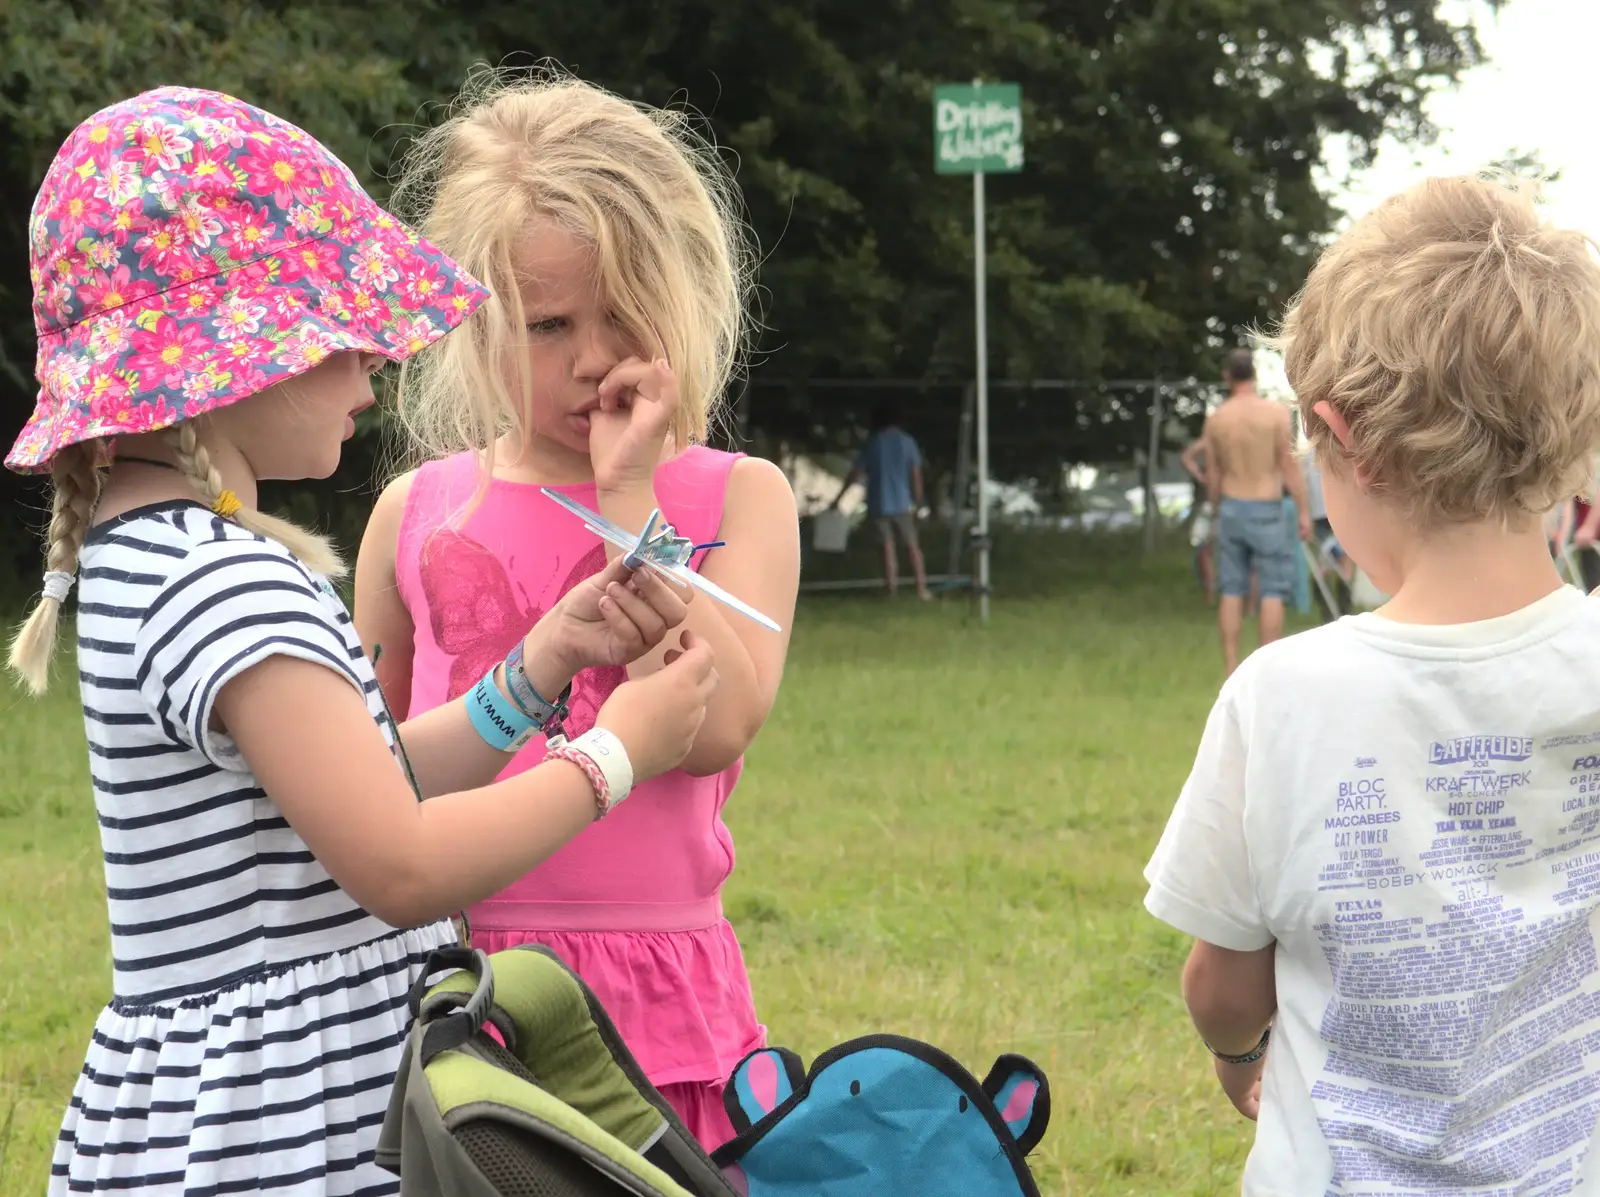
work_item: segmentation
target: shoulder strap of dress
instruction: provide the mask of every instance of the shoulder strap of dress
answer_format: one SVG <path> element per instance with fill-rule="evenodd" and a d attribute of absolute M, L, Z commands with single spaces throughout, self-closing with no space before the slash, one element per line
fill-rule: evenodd
<path fill-rule="evenodd" d="M 733 467 L 744 454 L 724 452 L 695 444 L 663 465 L 657 474 L 657 487 L 665 512 L 680 534 L 689 536 L 697 542 L 706 542 L 716 539 L 721 522 L 728 481 Z M 702 554 L 691 560 L 691 566 L 698 569 Z"/>

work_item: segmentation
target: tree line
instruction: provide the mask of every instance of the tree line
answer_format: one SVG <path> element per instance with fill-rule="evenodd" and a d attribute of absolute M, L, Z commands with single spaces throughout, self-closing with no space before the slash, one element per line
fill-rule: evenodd
<path fill-rule="evenodd" d="M 982 78 L 1022 85 L 1026 169 L 987 180 L 991 373 L 1014 380 L 1208 377 L 1242 329 L 1270 322 L 1339 216 L 1317 173 L 1327 138 L 1346 140 L 1359 166 L 1385 135 L 1426 140 L 1425 99 L 1481 58 L 1474 28 L 1440 0 L 784 0 L 617 0 L 593 5 L 441 0 L 211 0 L 13 0 L 0 9 L 0 390 L 8 443 L 32 408 L 34 346 L 26 256 L 27 211 L 62 137 L 93 110 L 150 86 L 177 83 L 222 89 L 298 122 L 333 147 L 383 201 L 387 179 L 411 132 L 437 115 L 473 65 L 554 62 L 627 97 L 692 110 L 733 164 L 762 254 L 759 313 L 763 328 L 738 426 L 762 442 L 833 448 L 852 440 L 867 414 L 839 402 L 850 389 L 797 386 L 808 377 L 964 380 L 973 368 L 971 182 L 933 173 L 933 86 Z M 1063 461 L 1127 457 L 1146 435 L 1138 419 L 1107 418 L 1104 395 L 1083 387 L 1028 405 L 1035 435 L 1016 437 L 996 472 L 1014 478 L 1047 476 Z M 908 394 L 911 423 L 938 453 L 954 443 L 959 388 Z M 338 481 L 301 502 L 360 505 L 377 446 L 369 435 L 353 451 Z M 36 501 L 9 477 L 0 497 Z"/>

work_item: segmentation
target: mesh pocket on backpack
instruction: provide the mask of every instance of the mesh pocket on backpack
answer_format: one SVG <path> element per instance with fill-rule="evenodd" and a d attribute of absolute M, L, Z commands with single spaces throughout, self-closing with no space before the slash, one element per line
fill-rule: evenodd
<path fill-rule="evenodd" d="M 454 1130 L 454 1138 L 476 1166 L 502 1197 L 630 1197 L 628 1191 L 564 1147 L 547 1139 L 490 1119 L 466 1122 Z"/>

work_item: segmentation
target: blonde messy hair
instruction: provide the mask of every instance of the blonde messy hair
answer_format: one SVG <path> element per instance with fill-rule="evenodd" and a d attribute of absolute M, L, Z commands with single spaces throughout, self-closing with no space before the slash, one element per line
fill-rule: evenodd
<path fill-rule="evenodd" d="M 81 550 L 104 484 L 103 464 L 109 453 L 104 442 L 90 441 L 67 446 L 57 453 L 51 464 L 52 510 L 46 537 L 46 572 L 76 575 Z M 7 664 L 34 695 L 45 694 L 58 637 L 59 614 L 64 601 L 46 590 L 14 637 Z M 241 505 L 226 517 L 245 529 L 282 544 L 310 569 L 332 578 L 342 577 L 347 569 L 330 541 L 293 523 Z M 197 435 L 195 420 L 185 420 L 168 429 L 164 434 L 179 470 L 207 506 L 218 507 L 224 491 L 221 477 Z"/>
<path fill-rule="evenodd" d="M 516 260 L 519 245 L 539 220 L 551 220 L 592 247 L 600 290 L 630 341 L 670 362 L 678 380 L 682 402 L 671 430 L 678 449 L 702 439 L 741 361 L 748 331 L 745 303 L 755 264 L 731 176 L 713 146 L 696 134 L 684 114 L 637 105 L 548 67 L 523 76 L 480 67 L 469 79 L 450 118 L 421 137 L 408 155 L 393 197 L 396 209 L 493 293 L 472 321 L 401 367 L 398 411 L 417 452 L 434 458 L 471 448 L 492 454 L 495 438 L 508 431 L 536 432 L 523 425 L 533 391 L 523 351 L 526 321 Z"/>
<path fill-rule="evenodd" d="M 1539 214 L 1531 186 L 1487 177 L 1432 178 L 1388 200 L 1354 226 L 1322 255 L 1275 337 L 1311 441 L 1325 461 L 1361 465 L 1382 495 L 1428 523 L 1498 519 L 1519 524 L 1577 493 L 1589 473 L 1589 456 L 1600 434 L 1600 268 L 1588 237 L 1552 226 Z M 1351 427 L 1351 445 L 1345 453 L 1312 407 L 1325 400 Z"/>

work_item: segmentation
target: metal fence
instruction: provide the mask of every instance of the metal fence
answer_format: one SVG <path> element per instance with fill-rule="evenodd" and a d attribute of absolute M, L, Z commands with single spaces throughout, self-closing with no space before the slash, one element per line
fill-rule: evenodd
<path fill-rule="evenodd" d="M 1160 518 L 1156 489 L 1160 481 L 1180 477 L 1176 454 L 1197 434 L 1206 411 L 1219 395 L 1219 386 L 1190 379 L 1050 380 L 992 380 L 989 385 L 989 456 L 991 485 L 1023 488 L 1055 511 L 1067 510 L 1078 499 L 1084 468 L 1137 476 L 1143 491 L 1142 514 L 1146 551 L 1153 547 Z M 801 460 L 816 461 L 842 474 L 867 432 L 872 411 L 887 398 L 895 403 L 901 425 L 917 439 L 925 460 L 925 479 L 932 504 L 948 525 L 945 574 L 963 578 L 972 552 L 987 547 L 976 540 L 976 387 L 969 381 L 898 379 L 793 379 L 756 377 L 749 382 L 723 417 L 723 443 L 766 455 L 784 466 L 796 482 Z M 834 497 L 806 491 L 800 478 L 796 494 L 804 516 Z"/>

